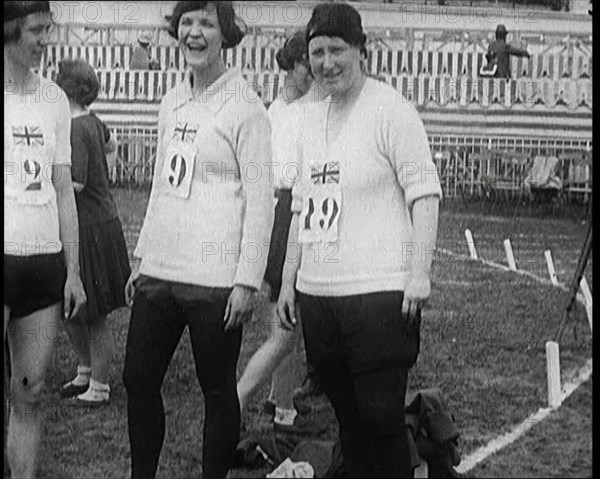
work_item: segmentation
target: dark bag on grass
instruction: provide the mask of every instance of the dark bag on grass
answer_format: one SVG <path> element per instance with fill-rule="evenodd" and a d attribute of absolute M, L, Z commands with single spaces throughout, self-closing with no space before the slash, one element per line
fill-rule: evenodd
<path fill-rule="evenodd" d="M 294 462 L 307 462 L 313 467 L 314 473 L 316 478 L 339 478 L 344 477 L 344 472 L 343 461 L 340 442 L 335 440 L 325 440 L 311 439 L 300 442 L 289 457 Z"/>
<path fill-rule="evenodd" d="M 416 448 L 417 457 L 412 453 L 412 468 L 419 466 L 424 460 L 428 465 L 429 477 L 436 478 L 447 478 L 460 477 L 453 467 L 459 465 L 461 460 L 458 448 L 458 439 L 460 434 L 453 418 L 449 415 L 445 401 L 439 387 L 419 391 L 405 410 L 406 416 L 405 420 L 409 433 L 409 443 L 413 452 Z"/>
<path fill-rule="evenodd" d="M 461 476 L 454 469 L 460 462 L 457 440 L 460 434 L 453 418 L 448 414 L 446 404 L 440 389 L 434 388 L 419 391 L 405 409 L 405 419 L 411 458 L 411 466 L 413 470 L 425 462 L 428 464 L 429 478 L 452 478 Z M 328 425 L 316 424 L 314 429 L 307 428 L 300 434 L 283 433 L 272 427 L 260 431 L 255 429 L 238 447 L 234 467 L 262 467 L 267 463 L 276 467 L 289 457 L 292 462 L 307 462 L 313 467 L 316 477 L 340 478 L 344 476 L 343 458 L 339 439 L 333 440 L 324 438 Z"/>
<path fill-rule="evenodd" d="M 277 466 L 288 457 L 294 462 L 306 461 L 311 463 L 316 472 L 327 471 L 332 457 L 335 441 L 327 441 L 325 437 L 329 426 L 326 422 L 316 420 L 309 417 L 303 417 L 299 427 L 289 429 L 272 425 L 265 427 L 254 427 L 239 444 L 234 454 L 233 467 L 260 468 L 267 464 Z"/>
<path fill-rule="evenodd" d="M 454 469 L 461 461 L 457 442 L 460 434 L 452 416 L 448 413 L 445 401 L 439 388 L 433 388 L 419 391 L 414 398 L 405 408 L 405 420 L 410 451 L 412 470 L 426 462 L 428 466 L 429 478 L 455 478 L 460 476 Z M 339 439 L 335 441 L 321 441 L 311 440 L 299 444 L 290 457 L 292 461 L 297 462 L 304 461 L 310 463 L 315 471 L 315 477 L 339 478 L 344 476 L 343 458 Z"/>

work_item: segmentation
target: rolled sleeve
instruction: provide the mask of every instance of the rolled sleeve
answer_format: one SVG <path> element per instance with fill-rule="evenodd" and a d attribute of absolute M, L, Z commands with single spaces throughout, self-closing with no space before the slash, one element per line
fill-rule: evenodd
<path fill-rule="evenodd" d="M 442 190 L 436 166 L 433 161 L 425 129 L 417 111 L 412 105 L 402 102 L 398 102 L 398 109 L 396 114 L 387 115 L 386 136 L 387 150 L 391 156 L 391 161 L 395 168 L 399 183 L 404 192 L 407 205 L 411 208 L 413 201 L 426 196 L 442 197 Z"/>

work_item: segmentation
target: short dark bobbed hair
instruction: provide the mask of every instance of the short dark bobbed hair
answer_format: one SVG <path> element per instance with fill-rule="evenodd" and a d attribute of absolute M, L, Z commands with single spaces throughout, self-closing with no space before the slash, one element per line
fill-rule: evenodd
<path fill-rule="evenodd" d="M 210 4 L 214 5 L 219 19 L 220 26 L 224 39 L 222 48 L 226 49 L 235 47 L 239 44 L 245 35 L 246 31 L 246 27 L 242 20 L 237 17 L 233 8 L 233 3 L 230 1 L 179 1 L 176 5 L 171 15 L 167 19 L 169 23 L 168 30 L 169 35 L 178 41 L 178 29 L 181 16 L 185 13 L 198 10 L 206 10 Z"/>
<path fill-rule="evenodd" d="M 100 83 L 97 75 L 92 66 L 84 60 L 80 59 L 73 60 L 67 59 L 61 61 L 58 66 L 58 72 L 56 82 L 60 88 L 64 90 L 68 98 L 72 101 L 81 106 L 87 107 L 97 99 L 100 87 Z"/>
<path fill-rule="evenodd" d="M 297 31 L 295 34 L 287 39 L 283 47 L 276 52 L 276 60 L 280 69 L 284 71 L 290 71 L 294 69 L 296 63 L 306 62 L 307 56 L 307 49 L 305 39 L 305 31 Z"/>

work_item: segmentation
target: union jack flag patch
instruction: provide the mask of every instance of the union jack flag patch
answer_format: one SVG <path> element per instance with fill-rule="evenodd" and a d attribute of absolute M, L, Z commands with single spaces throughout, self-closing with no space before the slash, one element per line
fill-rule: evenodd
<path fill-rule="evenodd" d="M 39 126 L 12 126 L 12 133 L 14 140 L 15 145 L 36 146 L 43 146 L 44 144 L 43 134 Z"/>
<path fill-rule="evenodd" d="M 197 125 L 191 125 L 187 123 L 182 123 L 178 122 L 174 130 L 173 139 L 177 138 L 182 142 L 186 142 L 193 143 L 198 129 Z"/>
<path fill-rule="evenodd" d="M 340 173 L 339 168 L 339 162 L 328 162 L 323 165 L 317 163 L 311 164 L 310 169 L 311 177 L 313 184 L 335 184 L 339 183 L 339 177 Z"/>

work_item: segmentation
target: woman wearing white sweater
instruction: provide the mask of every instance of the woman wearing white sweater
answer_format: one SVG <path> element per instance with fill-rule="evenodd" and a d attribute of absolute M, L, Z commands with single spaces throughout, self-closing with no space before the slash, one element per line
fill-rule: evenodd
<path fill-rule="evenodd" d="M 278 308 L 280 319 L 288 328 L 295 324 L 295 298 L 299 300 L 307 356 L 336 412 L 345 467 L 348 477 L 412 477 L 404 416 L 404 406 L 409 368 L 415 363 L 419 349 L 421 309 L 430 294 L 430 266 L 435 247 L 441 189 L 423 125 L 414 107 L 390 86 L 366 76 L 361 67 L 366 41 L 359 13 L 346 3 L 324 3 L 316 6 L 306 30 L 309 61 L 316 83 L 331 93 L 325 101 L 307 105 L 301 113 L 299 148 L 301 171 L 293 190 L 292 219 Z M 297 257 L 298 241 L 301 247 L 301 260 L 291 261 Z"/>
<path fill-rule="evenodd" d="M 260 288 L 265 271 L 274 204 L 270 168 L 270 128 L 266 110 L 255 91 L 236 69 L 227 70 L 221 56 L 221 48 L 232 48 L 242 40 L 243 33 L 237 23 L 231 2 L 178 2 L 171 17 L 169 33 L 178 40 L 188 66 L 184 80 L 165 95 L 160 105 L 158 150 L 151 196 L 135 254 L 142 262 L 133 270 L 126 292 L 133 305 L 126 350 L 124 381 L 128 396 L 128 420 L 132 462 L 132 479 L 155 477 L 165 431 L 165 417 L 160 389 L 168 366 L 185 327 L 189 329 L 197 375 L 205 398 L 202 474 L 204 478 L 225 478 L 239 438 L 240 412 L 236 386 L 236 367 L 241 345 L 243 323 L 251 317 L 255 292 Z"/>

